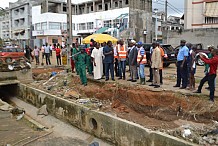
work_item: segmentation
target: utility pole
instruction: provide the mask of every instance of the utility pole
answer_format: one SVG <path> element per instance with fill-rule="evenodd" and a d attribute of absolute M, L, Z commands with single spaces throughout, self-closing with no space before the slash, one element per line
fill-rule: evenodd
<path fill-rule="evenodd" d="M 165 28 L 166 35 L 165 33 L 166 38 L 166 42 L 163 42 L 167 44 L 168 42 L 168 31 L 167 26 L 168 12 L 168 2 L 169 1 L 165 0 L 165 26 L 164 24 Z"/>
<path fill-rule="evenodd" d="M 69 53 L 71 49 L 70 45 L 72 44 L 72 9 L 71 0 L 67 0 L 67 65 L 68 67 L 70 62 L 69 59 Z"/>

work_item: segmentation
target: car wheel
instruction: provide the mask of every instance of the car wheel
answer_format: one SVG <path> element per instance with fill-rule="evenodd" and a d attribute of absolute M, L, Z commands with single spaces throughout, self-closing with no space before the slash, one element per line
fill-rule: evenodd
<path fill-rule="evenodd" d="M 198 55 L 197 60 L 197 65 L 202 66 L 205 64 Z"/>
<path fill-rule="evenodd" d="M 6 60 L 6 63 L 11 63 L 12 61 L 12 59 L 10 58 L 6 58 L 5 62 Z"/>
<path fill-rule="evenodd" d="M 165 63 L 164 62 L 163 67 L 169 67 L 170 65 L 170 63 Z"/>

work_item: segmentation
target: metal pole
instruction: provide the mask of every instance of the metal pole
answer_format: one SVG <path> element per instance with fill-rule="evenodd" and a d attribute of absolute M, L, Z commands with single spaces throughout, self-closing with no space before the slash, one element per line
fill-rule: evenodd
<path fill-rule="evenodd" d="M 156 15 L 155 24 L 155 39 L 157 42 L 157 32 L 158 28 L 157 21 L 157 11 L 156 13 L 155 17 Z"/>
<path fill-rule="evenodd" d="M 71 0 L 67 0 L 68 9 L 67 10 L 67 66 L 69 66 L 69 53 L 71 49 L 70 45 L 72 44 L 72 11 Z"/>
<path fill-rule="evenodd" d="M 168 9 L 167 11 L 168 7 L 168 1 L 166 0 L 165 3 L 165 22 L 167 22 L 167 16 L 168 14 L 167 15 L 168 11 L 167 13 Z"/>

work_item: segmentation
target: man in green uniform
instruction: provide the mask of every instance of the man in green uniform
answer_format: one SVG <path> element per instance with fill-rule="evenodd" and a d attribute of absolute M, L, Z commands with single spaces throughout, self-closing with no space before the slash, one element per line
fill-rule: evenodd
<path fill-rule="evenodd" d="M 84 86 L 87 86 L 87 82 L 86 71 L 86 67 L 88 59 L 88 56 L 85 51 L 85 48 L 81 48 L 81 53 L 77 55 L 76 55 L 75 59 L 78 65 L 78 67 L 77 65 L 78 71 L 80 78 L 81 81 Z"/>
<path fill-rule="evenodd" d="M 74 55 L 78 53 L 79 51 L 80 53 L 80 51 L 78 47 L 78 43 L 74 43 L 76 44 L 73 46 L 71 53 L 72 52 L 71 56 L 72 54 L 72 60 L 74 60 L 75 65 L 75 69 L 78 76 L 79 74 L 78 67 L 78 63 L 77 62 Z"/>

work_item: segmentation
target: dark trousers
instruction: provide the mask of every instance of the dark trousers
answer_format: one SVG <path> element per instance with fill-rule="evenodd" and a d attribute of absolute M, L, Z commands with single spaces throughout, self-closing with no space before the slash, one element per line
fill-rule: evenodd
<path fill-rule="evenodd" d="M 149 68 L 150 79 L 148 80 L 153 81 L 153 74 L 151 66 Z"/>
<path fill-rule="evenodd" d="M 204 83 L 208 81 L 208 78 L 209 74 L 208 73 L 204 76 L 203 80 L 202 78 L 198 87 L 198 91 L 201 92 L 202 88 L 204 84 Z"/>
<path fill-rule="evenodd" d="M 57 57 L 56 55 L 57 65 L 61 65 L 61 56 L 59 54 Z"/>
<path fill-rule="evenodd" d="M 182 82 L 182 87 L 186 88 L 188 83 L 188 72 L 187 63 L 185 62 L 182 69 L 181 66 L 181 65 L 183 61 L 178 61 L 177 64 L 177 84 L 175 85 L 180 86 L 181 84 L 181 80 Z"/>
<path fill-rule="evenodd" d="M 46 64 L 49 65 L 51 65 L 50 58 L 50 53 L 45 53 L 46 60 Z"/>
<path fill-rule="evenodd" d="M 125 77 L 126 67 L 126 61 L 121 61 L 117 64 L 119 64 L 119 77 L 122 78 L 122 77 L 125 78 L 126 76 Z"/>
<path fill-rule="evenodd" d="M 208 78 L 208 82 L 210 90 L 210 100 L 213 101 L 214 101 L 214 96 L 215 86 L 214 82 L 216 77 L 216 74 L 211 74 L 213 75 L 209 75 Z"/>
<path fill-rule="evenodd" d="M 115 58 L 115 67 L 114 68 L 116 77 L 120 76 L 119 75 L 119 69 L 118 60 L 119 59 Z"/>
<path fill-rule="evenodd" d="M 163 84 L 163 74 L 162 69 L 159 70 L 160 80 L 160 84 Z"/>
<path fill-rule="evenodd" d="M 109 72 L 110 70 L 111 78 L 114 79 L 114 64 L 112 63 L 104 63 L 105 65 L 105 73 L 106 79 L 109 79 Z"/>

